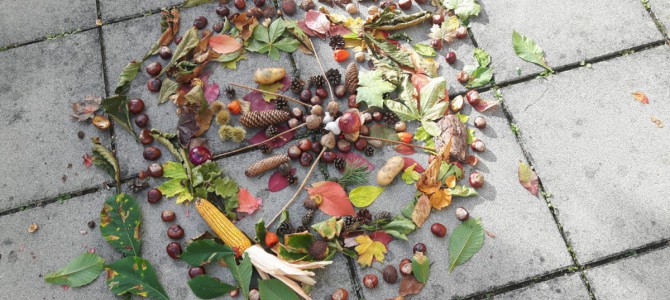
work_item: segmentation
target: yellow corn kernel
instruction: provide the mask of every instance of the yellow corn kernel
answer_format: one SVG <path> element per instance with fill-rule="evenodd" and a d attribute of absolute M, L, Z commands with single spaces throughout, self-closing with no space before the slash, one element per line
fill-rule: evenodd
<path fill-rule="evenodd" d="M 205 221 L 226 245 L 236 249 L 238 253 L 242 253 L 251 246 L 251 242 L 242 231 L 239 230 L 222 212 L 206 199 L 198 199 L 195 203 L 196 209 Z"/>

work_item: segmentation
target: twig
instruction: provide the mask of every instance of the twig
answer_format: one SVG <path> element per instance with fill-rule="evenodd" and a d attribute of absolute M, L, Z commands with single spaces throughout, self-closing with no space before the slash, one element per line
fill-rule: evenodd
<path fill-rule="evenodd" d="M 277 93 L 262 90 L 247 86 L 235 83 L 228 83 L 231 85 L 242 88 L 263 93 L 280 97 L 284 97 L 283 98 L 298 104 L 303 105 L 310 107 L 312 107 L 312 105 L 307 103 L 305 103 L 297 99 L 284 95 Z"/>
<path fill-rule="evenodd" d="M 437 150 L 434 148 L 428 147 L 412 144 L 402 142 L 388 139 L 380 138 L 377 137 L 363 136 L 362 135 L 358 137 L 361 138 L 371 140 L 377 140 L 385 142 L 393 143 L 407 146 L 426 150 L 435 152 Z"/>
<path fill-rule="evenodd" d="M 320 68 L 324 77 L 329 88 L 331 99 L 332 102 L 335 99 L 332 87 L 329 81 L 321 62 L 316 50 L 311 39 L 312 38 L 308 38 L 309 42 L 310 41 L 311 48 L 314 49 L 314 54 Z"/>
<path fill-rule="evenodd" d="M 302 124 L 297 126 L 293 128 L 283 132 L 279 133 L 276 135 L 266 140 L 251 145 L 236 149 L 226 152 L 215 155 L 211 159 L 214 160 L 224 157 L 250 149 L 254 148 L 278 138 L 287 133 L 295 131 L 307 125 L 304 123 Z"/>
<path fill-rule="evenodd" d="M 282 212 L 288 208 L 292 203 L 300 194 L 305 186 L 310 176 L 313 172 L 315 168 L 322 156 L 326 149 L 326 147 L 323 147 L 323 148 L 317 157 L 312 164 L 312 165 L 302 182 L 300 186 L 296 192 L 293 196 L 271 220 L 267 223 L 266 228 L 269 228 L 274 222 L 280 216 Z"/>

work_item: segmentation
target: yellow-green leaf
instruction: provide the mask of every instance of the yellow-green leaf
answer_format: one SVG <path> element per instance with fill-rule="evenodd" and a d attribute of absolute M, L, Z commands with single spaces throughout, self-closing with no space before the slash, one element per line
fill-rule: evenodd
<path fill-rule="evenodd" d="M 139 206 L 135 199 L 128 195 L 124 194 L 113 195 L 106 199 L 100 214 L 101 221 L 99 226 L 102 235 L 108 242 L 112 246 L 123 253 L 130 256 L 140 256 L 141 239 L 140 235 L 141 215 Z"/>
<path fill-rule="evenodd" d="M 45 282 L 58 285 L 66 285 L 72 287 L 77 287 L 87 285 L 99 277 L 103 269 L 104 260 L 98 255 L 94 253 L 89 253 L 87 252 L 80 255 L 63 267 L 57 271 L 50 273 L 45 276 Z"/>
<path fill-rule="evenodd" d="M 420 282 L 426 284 L 430 273 L 430 259 L 421 252 L 416 252 L 412 259 L 412 272 L 415 278 Z"/>
<path fill-rule="evenodd" d="M 155 272 L 149 261 L 137 256 L 129 256 L 118 260 L 106 266 L 107 276 L 107 284 L 111 291 L 118 295 L 127 293 L 155 299 L 167 300 L 170 298 L 159 282 Z"/>
<path fill-rule="evenodd" d="M 361 186 L 352 190 L 349 194 L 349 198 L 353 205 L 360 208 L 368 206 L 374 202 L 377 198 L 385 189 L 380 187 L 374 186 Z"/>
<path fill-rule="evenodd" d="M 384 255 L 387 251 L 386 246 L 382 243 L 377 241 L 373 241 L 369 236 L 365 235 L 361 235 L 357 237 L 356 236 L 355 241 L 360 244 L 354 248 L 359 256 L 358 261 L 359 264 L 364 267 L 372 265 L 373 258 L 380 262 L 384 261 Z"/>

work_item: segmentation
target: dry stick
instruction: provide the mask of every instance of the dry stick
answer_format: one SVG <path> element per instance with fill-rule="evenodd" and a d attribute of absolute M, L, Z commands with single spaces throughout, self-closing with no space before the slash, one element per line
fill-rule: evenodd
<path fill-rule="evenodd" d="M 312 107 L 312 105 L 310 104 L 305 103 L 297 99 L 284 95 L 277 93 L 262 90 L 247 86 L 235 83 L 229 83 L 229 84 L 234 86 L 259 92 L 266 94 L 277 96 L 283 98 L 301 105 L 306 105 L 304 106 Z"/>
<path fill-rule="evenodd" d="M 385 142 L 393 143 L 407 146 L 426 150 L 435 152 L 437 150 L 434 148 L 428 147 L 412 144 L 402 142 L 388 139 L 380 138 L 377 137 L 363 136 L 362 135 L 358 137 L 360 138 L 372 140 L 377 140 Z"/>
<path fill-rule="evenodd" d="M 314 54 L 320 68 L 324 77 L 329 88 L 330 93 L 331 97 L 331 101 L 335 99 L 332 87 L 330 83 L 323 67 L 319 58 L 316 50 L 311 39 L 312 38 L 308 38 L 309 41 L 311 46 L 314 51 Z"/>
<path fill-rule="evenodd" d="M 299 129 L 307 125 L 304 123 L 302 124 L 297 126 L 293 128 L 283 132 L 279 133 L 276 135 L 266 140 L 251 145 L 236 149 L 226 152 L 215 155 L 211 159 L 214 160 L 233 154 L 240 152 L 257 147 L 258 146 L 271 141 L 280 137 L 285 134 Z"/>
<path fill-rule="evenodd" d="M 317 157 L 312 164 L 312 165 L 302 182 L 299 188 L 293 196 L 284 206 L 271 220 L 266 226 L 266 229 L 270 227 L 273 222 L 280 216 L 282 212 L 288 208 L 292 203 L 298 197 L 305 186 L 310 176 L 313 172 L 320 159 L 327 148 L 323 146 L 323 148 Z"/>

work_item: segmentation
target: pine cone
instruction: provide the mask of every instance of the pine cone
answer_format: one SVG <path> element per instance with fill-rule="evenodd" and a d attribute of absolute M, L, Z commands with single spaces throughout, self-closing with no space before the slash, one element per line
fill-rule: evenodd
<path fill-rule="evenodd" d="M 270 137 L 274 137 L 278 132 L 276 126 L 272 125 L 269 125 L 266 129 L 265 134 L 266 132 L 266 136 Z"/>
<path fill-rule="evenodd" d="M 353 94 L 355 93 L 358 86 L 359 81 L 358 76 L 358 68 L 356 64 L 357 63 L 351 62 L 347 67 L 345 74 L 345 86 L 347 90 L 348 93 Z"/>
<path fill-rule="evenodd" d="M 343 49 L 345 45 L 345 41 L 343 37 L 340 35 L 335 35 L 330 37 L 329 46 L 334 50 L 339 49 Z"/>
<path fill-rule="evenodd" d="M 314 210 L 312 209 L 308 210 L 307 211 L 307 212 L 302 218 L 301 222 L 303 226 L 308 226 L 312 223 L 314 216 Z"/>
<path fill-rule="evenodd" d="M 268 110 L 264 111 L 254 111 L 245 113 L 241 116 L 239 120 L 242 125 L 248 128 L 261 128 L 280 123 L 288 121 L 291 117 L 290 113 L 286 111 L 278 110 Z"/>
<path fill-rule="evenodd" d="M 252 164 L 246 169 L 245 174 L 248 177 L 253 177 L 261 174 L 265 172 L 273 169 L 284 163 L 290 162 L 290 158 L 287 155 L 283 154 L 269 157 L 256 162 Z"/>
<path fill-rule="evenodd" d="M 357 212 L 357 217 L 358 221 L 362 224 L 367 224 L 372 221 L 372 215 L 368 209 L 362 209 Z"/>
<path fill-rule="evenodd" d="M 294 233 L 294 230 L 292 225 L 287 221 L 281 223 L 278 227 L 276 231 L 276 234 L 279 236 L 283 237 L 284 235 Z"/>
<path fill-rule="evenodd" d="M 399 120 L 398 116 L 394 113 L 389 111 L 390 112 L 385 112 L 383 115 L 383 121 L 387 124 L 392 125 L 398 122 Z"/>
<path fill-rule="evenodd" d="M 344 218 L 343 216 L 344 222 L 344 227 L 346 231 L 348 231 L 355 230 L 359 225 L 358 221 L 357 223 L 357 218 L 352 216 L 345 216 Z"/>
<path fill-rule="evenodd" d="M 364 153 L 368 156 L 373 156 L 374 154 L 374 149 L 371 145 L 367 145 L 364 149 Z"/>
<path fill-rule="evenodd" d="M 327 77 L 327 78 L 331 85 L 336 86 L 340 84 L 341 82 L 341 75 L 339 71 L 339 70 L 331 68 L 325 73 Z"/>
<path fill-rule="evenodd" d="M 275 106 L 277 110 L 285 110 L 288 106 L 288 101 L 283 97 L 278 97 L 275 101 Z"/>
<path fill-rule="evenodd" d="M 298 77 L 293 77 L 291 80 L 290 90 L 295 94 L 300 94 L 303 89 L 304 89 L 305 83 L 305 82 Z"/>

